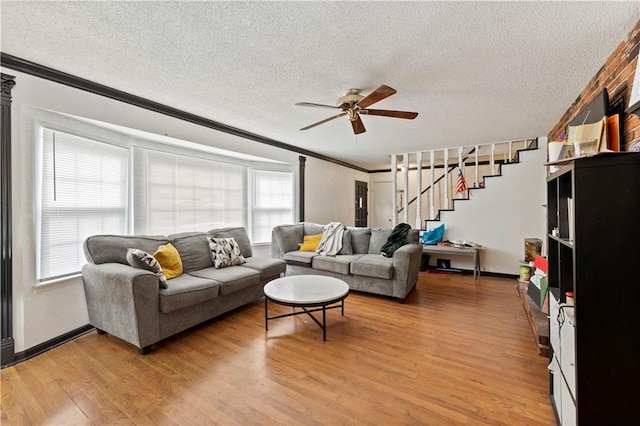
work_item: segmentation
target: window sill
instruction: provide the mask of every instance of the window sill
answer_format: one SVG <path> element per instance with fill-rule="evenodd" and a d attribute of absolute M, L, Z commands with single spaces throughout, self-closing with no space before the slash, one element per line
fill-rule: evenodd
<path fill-rule="evenodd" d="M 77 280 L 75 279 L 81 278 L 82 274 L 81 273 L 77 273 L 72 275 L 59 278 L 56 278 L 40 282 L 38 282 L 33 286 L 39 288 L 57 284 L 67 283 L 70 281 Z"/>

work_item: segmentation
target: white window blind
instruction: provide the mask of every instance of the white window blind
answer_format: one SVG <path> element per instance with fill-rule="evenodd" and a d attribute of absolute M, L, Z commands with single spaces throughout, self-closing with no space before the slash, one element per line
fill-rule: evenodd
<path fill-rule="evenodd" d="M 287 172 L 256 170 L 252 170 L 252 204 L 251 208 L 252 220 L 252 242 L 257 243 L 265 243 L 271 241 L 271 231 L 274 226 L 293 222 L 293 177 L 291 172 Z"/>
<path fill-rule="evenodd" d="M 231 164 L 183 155 L 163 152 L 141 148 L 134 148 L 134 233 L 151 235 L 158 234 L 166 235 L 173 233 L 191 231 L 206 231 L 213 228 L 228 226 L 244 226 L 246 222 L 246 204 L 247 182 L 245 166 Z"/>
<path fill-rule="evenodd" d="M 128 150 L 77 136 L 48 129 L 43 129 L 41 191 L 39 266 L 38 277 L 40 282 L 72 275 L 80 272 L 82 265 L 86 263 L 82 246 L 87 237 L 97 234 L 124 234 L 126 230 L 127 204 Z"/>

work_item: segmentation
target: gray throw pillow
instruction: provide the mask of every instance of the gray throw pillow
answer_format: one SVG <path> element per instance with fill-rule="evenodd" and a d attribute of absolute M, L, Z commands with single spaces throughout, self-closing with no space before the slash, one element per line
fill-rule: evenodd
<path fill-rule="evenodd" d="M 229 266 L 240 265 L 246 262 L 245 258 L 241 255 L 239 246 L 234 238 L 218 238 L 208 237 L 209 245 L 211 252 L 211 256 L 215 268 L 221 268 Z"/>
<path fill-rule="evenodd" d="M 127 262 L 134 267 L 151 271 L 159 278 L 159 286 L 164 289 L 168 288 L 167 280 L 158 261 L 150 254 L 139 249 L 129 248 L 126 255 Z"/>
<path fill-rule="evenodd" d="M 351 235 L 352 242 L 353 254 L 368 254 L 369 245 L 371 236 L 371 228 L 365 227 L 350 227 L 349 231 Z"/>
<path fill-rule="evenodd" d="M 381 254 L 381 250 L 383 246 L 387 241 L 391 233 L 391 229 L 373 228 L 371 231 L 371 236 L 368 250 L 368 254 Z"/>
<path fill-rule="evenodd" d="M 275 228 L 275 232 L 276 238 L 283 254 L 292 251 L 297 251 L 303 240 L 304 233 L 303 224 L 296 224 L 294 225 L 280 225 Z"/>
<path fill-rule="evenodd" d="M 353 255 L 353 251 L 351 233 L 348 229 L 345 229 L 343 234 L 342 247 L 338 254 L 341 255 Z"/>

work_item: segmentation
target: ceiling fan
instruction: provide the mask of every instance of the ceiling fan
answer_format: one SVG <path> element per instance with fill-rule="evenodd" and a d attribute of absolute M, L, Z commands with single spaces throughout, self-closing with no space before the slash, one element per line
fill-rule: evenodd
<path fill-rule="evenodd" d="M 366 130 L 362 121 L 360 115 L 373 115 L 407 119 L 413 119 L 418 116 L 418 112 L 397 111 L 391 110 L 369 109 L 368 107 L 396 93 L 396 90 L 386 85 L 382 85 L 374 91 L 366 96 L 361 95 L 359 89 L 350 89 L 345 92 L 345 95 L 339 98 L 336 106 L 305 102 L 296 103 L 296 105 L 303 106 L 337 109 L 343 110 L 338 114 L 300 129 L 301 130 L 306 130 L 327 122 L 342 116 L 348 116 L 355 134 L 364 133 Z"/>

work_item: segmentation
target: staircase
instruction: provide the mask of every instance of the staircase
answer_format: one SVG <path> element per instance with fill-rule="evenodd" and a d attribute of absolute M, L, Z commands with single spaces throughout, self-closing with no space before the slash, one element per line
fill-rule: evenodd
<path fill-rule="evenodd" d="M 502 176 L 502 166 L 520 163 L 520 152 L 538 149 L 538 140 L 533 138 L 501 142 L 464 147 L 448 148 L 423 152 L 391 155 L 391 170 L 397 170 L 392 175 L 392 192 L 400 196 L 393 197 L 392 211 L 398 212 L 392 219 L 393 226 L 399 222 L 414 223 L 414 228 L 427 229 L 427 221 L 441 221 L 443 212 L 454 211 L 457 202 L 469 200 L 472 191 L 483 189 L 489 183 L 487 179 Z M 409 188 L 409 170 L 416 170 L 415 180 L 416 185 L 415 194 L 420 194 L 411 198 L 403 195 L 410 193 Z M 398 189 L 397 174 L 401 174 L 403 183 L 402 189 Z M 461 172 L 466 185 L 459 185 L 459 171 Z M 398 165 L 399 156 L 401 160 L 400 168 Z"/>

